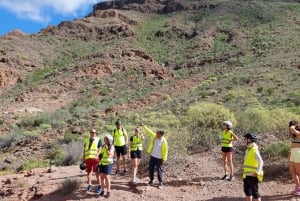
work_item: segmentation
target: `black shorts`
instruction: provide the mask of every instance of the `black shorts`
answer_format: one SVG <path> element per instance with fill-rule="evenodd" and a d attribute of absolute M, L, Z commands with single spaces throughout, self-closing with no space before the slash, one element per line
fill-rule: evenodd
<path fill-rule="evenodd" d="M 136 158 L 141 159 L 142 155 L 142 151 L 138 150 L 136 151 L 131 151 L 130 153 L 131 159 L 135 159 Z"/>
<path fill-rule="evenodd" d="M 121 154 L 123 156 L 127 154 L 127 149 L 126 145 L 122 145 L 124 146 L 115 146 L 115 152 L 118 158 Z"/>
<path fill-rule="evenodd" d="M 258 191 L 258 181 L 257 177 L 247 176 L 246 177 L 243 181 L 244 183 L 244 192 L 246 196 L 252 196 L 256 199 L 260 197 L 260 195 Z"/>
<path fill-rule="evenodd" d="M 233 148 L 231 147 L 223 147 L 222 146 L 221 151 L 226 153 L 233 152 Z"/>

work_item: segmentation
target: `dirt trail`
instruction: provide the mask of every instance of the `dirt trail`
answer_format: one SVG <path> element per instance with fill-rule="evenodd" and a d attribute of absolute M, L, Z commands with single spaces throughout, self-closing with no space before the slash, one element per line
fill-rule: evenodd
<path fill-rule="evenodd" d="M 163 189 L 158 189 L 157 186 L 147 186 L 148 179 L 146 171 L 139 175 L 141 180 L 137 186 L 130 183 L 130 172 L 125 175 L 111 176 L 112 180 L 112 187 L 110 200 L 118 201 L 135 200 L 156 201 L 160 200 L 169 201 L 205 201 L 240 201 L 245 200 L 243 192 L 242 181 L 238 175 L 241 170 L 237 166 L 237 174 L 234 181 L 224 181 L 220 180 L 222 173 L 221 161 L 218 154 L 206 152 L 206 153 L 197 154 L 190 156 L 184 160 L 172 160 L 165 168 L 165 180 Z M 84 201 L 105 200 L 108 198 L 99 197 L 93 192 L 87 194 L 85 190 L 87 186 L 85 172 L 80 170 L 78 166 L 70 166 L 68 167 L 54 167 L 52 172 L 48 174 L 47 169 L 35 169 L 30 172 L 26 172 L 12 175 L 0 176 L 1 184 L 1 195 L 7 195 L 0 200 L 7 201 L 14 201 L 27 200 L 32 201 L 36 200 L 43 201 L 75 201 L 79 200 Z M 277 201 L 284 200 L 296 201 L 300 199 L 288 194 L 294 186 L 290 180 L 284 181 L 267 180 L 260 185 L 262 200 Z M 76 179 L 80 181 L 80 188 L 73 194 L 64 196 L 60 194 L 58 190 L 65 179 Z"/>

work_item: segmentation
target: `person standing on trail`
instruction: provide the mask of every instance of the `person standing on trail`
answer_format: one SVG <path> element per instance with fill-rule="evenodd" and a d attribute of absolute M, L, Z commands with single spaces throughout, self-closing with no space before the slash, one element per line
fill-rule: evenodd
<path fill-rule="evenodd" d="M 300 196 L 300 184 L 299 180 L 300 168 L 300 135 L 299 126 L 297 121 L 292 120 L 292 121 L 289 122 L 289 128 L 291 140 L 291 148 L 289 157 L 289 161 L 290 173 L 295 184 L 295 189 L 291 193 L 297 196 Z"/>
<path fill-rule="evenodd" d="M 112 169 L 113 162 L 114 150 L 115 152 L 114 147 L 112 143 L 113 142 L 113 138 L 111 135 L 107 134 L 104 138 L 104 144 L 102 147 L 100 157 L 101 158 L 99 162 L 98 170 L 100 174 L 101 184 L 100 196 L 104 196 L 104 192 L 105 188 L 107 188 L 107 192 L 106 196 L 107 198 L 110 197 L 111 184 L 110 177 L 110 176 Z"/>
<path fill-rule="evenodd" d="M 233 146 L 232 141 L 234 141 L 238 139 L 238 138 L 231 129 L 232 129 L 232 123 L 229 121 L 225 121 L 223 122 L 222 141 L 222 145 L 221 143 L 222 149 L 221 147 L 222 154 L 223 166 L 224 172 L 224 176 L 220 179 L 225 180 L 231 181 L 234 179 L 233 172 L 234 171 L 233 164 L 233 156 L 232 158 L 233 152 Z M 230 173 L 228 176 L 228 165 L 230 169 Z"/>
<path fill-rule="evenodd" d="M 126 158 L 127 152 L 128 136 L 126 130 L 122 127 L 121 126 L 121 121 L 118 119 L 115 123 L 116 128 L 114 129 L 112 133 L 113 139 L 113 146 L 114 144 L 117 159 L 116 163 L 117 165 L 116 170 L 116 174 L 118 174 L 120 169 L 120 156 L 122 155 L 123 164 L 124 170 L 124 174 L 127 172 L 126 167 Z"/>
<path fill-rule="evenodd" d="M 168 156 L 168 144 L 166 139 L 164 136 L 164 130 L 160 129 L 155 133 L 148 128 L 142 123 L 142 126 L 147 134 L 151 137 L 149 145 L 147 151 L 150 155 L 151 154 L 149 162 L 149 176 L 150 180 L 148 184 L 149 185 L 154 185 L 153 181 L 154 179 L 154 174 L 155 166 L 157 169 L 157 174 L 159 183 L 157 188 L 161 189 L 163 184 L 163 165 L 166 161 Z"/>
<path fill-rule="evenodd" d="M 97 191 L 99 191 L 100 187 L 100 179 L 99 174 L 97 170 L 97 167 L 99 162 L 99 158 L 98 158 L 101 151 L 102 143 L 101 139 L 97 137 L 96 136 L 96 130 L 94 129 L 90 129 L 90 137 L 86 138 L 84 144 L 84 148 L 83 157 L 82 161 L 84 161 L 86 165 L 87 178 L 88 184 L 87 191 L 91 191 L 92 189 L 92 172 L 95 172 L 97 180 L 98 186 Z"/>
<path fill-rule="evenodd" d="M 133 134 L 130 138 L 130 156 L 132 160 L 132 168 L 133 170 L 132 175 L 133 175 L 132 182 L 137 184 L 138 180 L 136 176 L 138 168 L 142 155 L 143 146 L 142 142 L 144 141 L 144 137 L 139 128 L 137 126 L 134 131 L 134 136 Z"/>
<path fill-rule="evenodd" d="M 244 137 L 244 143 L 247 148 L 246 151 L 244 159 L 243 168 L 243 176 L 242 176 L 244 184 L 244 192 L 247 198 L 247 201 L 252 201 L 253 197 L 255 201 L 261 201 L 260 195 L 258 189 L 258 182 L 262 182 L 263 178 L 263 161 L 258 149 L 258 147 L 256 143 L 257 139 L 256 135 L 252 133 L 247 133 Z"/>

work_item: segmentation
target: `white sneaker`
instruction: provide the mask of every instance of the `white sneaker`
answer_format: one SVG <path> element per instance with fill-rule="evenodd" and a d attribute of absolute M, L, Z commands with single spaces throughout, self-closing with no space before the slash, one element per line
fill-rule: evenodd
<path fill-rule="evenodd" d="M 137 184 L 138 182 L 139 181 L 135 178 L 130 181 L 134 184 Z"/>

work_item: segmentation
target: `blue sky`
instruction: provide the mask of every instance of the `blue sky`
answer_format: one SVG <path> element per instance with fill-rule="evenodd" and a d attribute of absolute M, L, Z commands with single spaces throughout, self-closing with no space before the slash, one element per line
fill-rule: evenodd
<path fill-rule="evenodd" d="M 4 34 L 13 30 L 18 29 L 26 33 L 37 33 L 40 29 L 45 28 L 50 25 L 57 25 L 63 21 L 70 21 L 76 18 L 80 18 L 84 17 L 92 11 L 92 5 L 105 0 L 0 0 L 0 36 Z"/>

